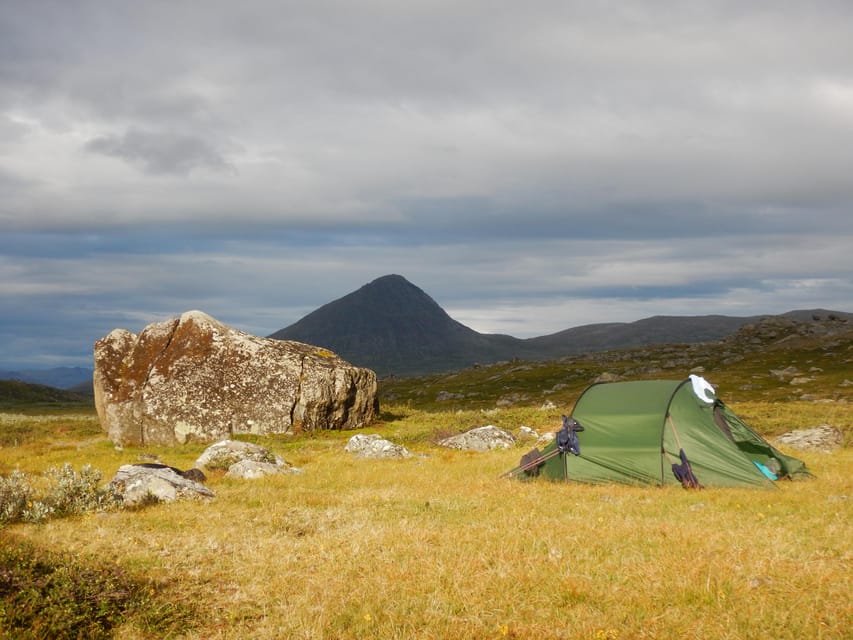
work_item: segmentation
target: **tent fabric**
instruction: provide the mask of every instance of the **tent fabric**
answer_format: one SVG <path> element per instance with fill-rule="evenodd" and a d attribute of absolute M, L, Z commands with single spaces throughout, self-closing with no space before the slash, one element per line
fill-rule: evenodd
<path fill-rule="evenodd" d="M 695 382 L 689 378 L 685 380 L 661 380 L 597 383 L 587 388 L 577 400 L 570 417 L 584 428 L 580 435 L 581 455 L 555 455 L 556 441 L 549 444 L 541 453 L 542 464 L 536 468 L 537 474 L 550 479 L 591 483 L 611 482 L 665 486 L 682 484 L 673 472 L 673 467 L 683 462 L 682 453 L 688 458 L 690 469 L 701 486 L 750 487 L 774 488 L 774 484 L 755 463 L 776 469 L 780 478 L 810 476 L 803 462 L 781 453 L 743 422 L 720 400 L 707 395 L 707 387 L 703 386 L 702 399 L 694 390 Z"/>

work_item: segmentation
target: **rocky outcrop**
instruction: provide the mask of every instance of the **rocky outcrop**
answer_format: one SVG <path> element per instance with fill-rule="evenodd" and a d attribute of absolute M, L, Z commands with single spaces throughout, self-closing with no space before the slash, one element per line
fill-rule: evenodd
<path fill-rule="evenodd" d="M 355 429 L 369 425 L 378 409 L 376 376 L 373 371 L 352 366 L 328 350 L 302 343 L 256 337 L 231 328 L 198 311 L 190 311 L 177 318 L 149 325 L 138 335 L 118 328 L 94 344 L 94 377 L 95 403 L 102 427 L 114 443 L 124 445 L 171 444 L 190 442 L 212 442 L 238 434 L 264 435 L 327 429 Z"/>

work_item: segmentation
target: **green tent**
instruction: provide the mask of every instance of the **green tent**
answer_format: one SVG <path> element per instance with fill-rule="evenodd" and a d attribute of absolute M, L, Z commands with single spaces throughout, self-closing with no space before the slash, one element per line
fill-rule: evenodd
<path fill-rule="evenodd" d="M 522 463 L 508 474 L 512 476 L 543 476 L 549 479 L 592 483 L 613 482 L 648 485 L 671 485 L 732 486 L 774 487 L 773 478 L 793 478 L 810 476 L 803 462 L 778 451 L 736 416 L 714 393 L 713 388 L 702 377 L 692 376 L 684 381 L 660 380 L 592 384 L 578 398 L 570 418 L 564 417 L 564 428 L 541 453 L 535 450 L 522 459 Z"/>

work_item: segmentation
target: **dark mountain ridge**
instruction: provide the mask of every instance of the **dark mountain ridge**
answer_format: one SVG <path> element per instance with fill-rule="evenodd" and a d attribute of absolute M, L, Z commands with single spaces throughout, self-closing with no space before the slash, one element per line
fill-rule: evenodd
<path fill-rule="evenodd" d="M 55 367 L 57 368 L 43 369 L 0 370 L 0 380 L 16 380 L 29 383 L 40 384 L 60 389 L 71 389 L 92 376 L 92 369 L 80 367 Z"/>
<path fill-rule="evenodd" d="M 374 369 L 380 374 L 410 374 L 464 367 L 484 357 L 511 357 L 517 350 L 518 339 L 508 336 L 481 334 L 453 319 L 427 294 L 398 275 L 389 275 L 378 279 L 343 297 L 320 307 L 297 322 L 272 334 L 270 338 L 294 340 L 328 348 L 354 364 Z"/>
<path fill-rule="evenodd" d="M 478 363 L 485 364 L 514 359 L 540 361 L 583 353 L 661 344 L 688 344 L 721 340 L 744 326 L 772 316 L 735 317 L 719 315 L 693 316 L 657 316 L 628 323 L 603 323 L 580 326 L 545 336 L 523 339 L 501 334 L 481 334 L 451 318 L 431 297 L 400 275 L 388 275 L 379 278 L 346 295 L 319 308 L 292 325 L 271 334 L 272 338 L 294 340 L 328 348 L 353 364 L 373 369 L 381 376 L 395 375 L 412 376 L 456 370 Z M 821 310 L 789 311 L 785 316 L 804 321 L 830 317 L 842 320 L 853 318 L 853 314 Z"/>

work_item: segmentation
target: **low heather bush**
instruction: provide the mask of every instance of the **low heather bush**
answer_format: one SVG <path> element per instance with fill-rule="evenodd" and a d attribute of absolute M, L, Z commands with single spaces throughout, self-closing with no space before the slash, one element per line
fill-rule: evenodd
<path fill-rule="evenodd" d="M 41 549 L 27 542 L 0 534 L 0 638 L 20 640 L 79 640 L 106 640 L 113 637 L 117 628 L 128 623 L 149 637 L 172 637 L 191 626 L 195 614 L 192 607 L 180 602 L 175 602 L 165 590 L 167 586 L 152 579 L 143 579 L 130 575 L 116 564 L 99 562 Z"/>

